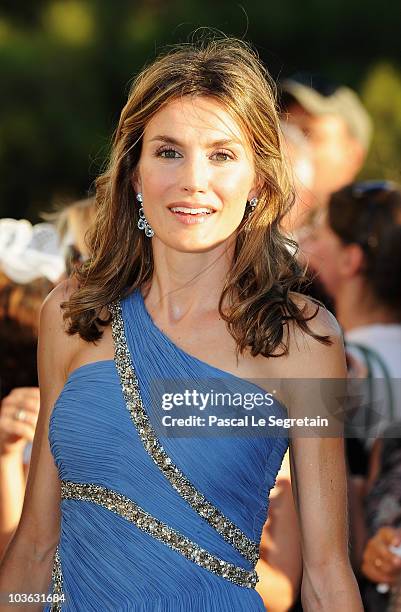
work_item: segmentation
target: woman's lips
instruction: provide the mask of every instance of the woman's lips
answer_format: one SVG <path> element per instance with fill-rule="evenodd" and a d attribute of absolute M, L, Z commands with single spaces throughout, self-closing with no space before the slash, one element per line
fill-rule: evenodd
<path fill-rule="evenodd" d="M 209 213 L 204 212 L 193 214 L 195 213 L 187 213 L 179 211 L 174 211 L 170 209 L 171 214 L 174 215 L 177 220 L 181 223 L 189 225 L 194 224 L 200 224 L 205 222 L 212 217 L 215 212 L 214 210 Z"/>

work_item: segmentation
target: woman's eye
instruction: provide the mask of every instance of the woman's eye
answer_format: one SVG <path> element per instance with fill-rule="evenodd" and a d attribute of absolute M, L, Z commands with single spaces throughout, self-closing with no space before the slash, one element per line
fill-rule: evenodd
<path fill-rule="evenodd" d="M 174 159 L 182 156 L 175 149 L 169 148 L 171 149 L 166 149 L 160 150 L 157 152 L 157 156 L 164 158 L 170 159 Z"/>
<path fill-rule="evenodd" d="M 232 154 L 228 153 L 230 152 L 222 151 L 218 151 L 212 155 L 212 159 L 213 158 L 217 161 L 225 161 L 232 160 L 233 158 Z"/>

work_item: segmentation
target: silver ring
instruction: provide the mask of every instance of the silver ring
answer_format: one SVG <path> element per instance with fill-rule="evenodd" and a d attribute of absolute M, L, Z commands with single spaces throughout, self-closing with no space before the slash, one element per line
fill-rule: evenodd
<path fill-rule="evenodd" d="M 14 416 L 14 420 L 24 422 L 26 419 L 27 414 L 25 413 L 27 412 L 22 409 L 19 409 L 15 411 Z"/>

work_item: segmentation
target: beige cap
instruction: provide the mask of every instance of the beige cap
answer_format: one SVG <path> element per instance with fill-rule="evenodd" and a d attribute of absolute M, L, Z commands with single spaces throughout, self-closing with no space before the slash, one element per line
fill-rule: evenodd
<path fill-rule="evenodd" d="M 282 91 L 291 95 L 305 110 L 314 115 L 334 114 L 342 117 L 347 125 L 350 132 L 366 151 L 369 147 L 373 129 L 372 120 L 355 92 L 346 86 L 340 86 L 330 95 L 323 95 L 313 88 L 292 79 L 285 79 L 281 85 Z"/>

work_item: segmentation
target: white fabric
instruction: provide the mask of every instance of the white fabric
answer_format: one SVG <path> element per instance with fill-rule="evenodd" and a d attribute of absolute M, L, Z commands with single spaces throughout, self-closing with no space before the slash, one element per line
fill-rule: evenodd
<path fill-rule="evenodd" d="M 0 267 L 11 280 L 18 283 L 28 283 L 40 277 L 45 277 L 55 283 L 65 271 L 65 263 L 57 231 L 50 223 L 39 223 L 33 227 L 28 220 L 0 219 Z"/>
<path fill-rule="evenodd" d="M 384 406 L 382 416 L 371 433 L 373 438 L 379 436 L 384 430 L 397 421 L 401 422 L 401 324 L 390 323 L 392 324 L 374 324 L 361 326 L 345 332 L 344 337 L 346 342 L 356 343 L 373 350 L 381 357 L 388 371 L 394 400 L 394 417 L 389 414 L 386 398 L 385 387 L 383 380 L 373 385 L 374 400 L 377 406 Z M 375 361 L 372 368 L 373 378 L 384 379 L 384 372 Z M 357 349 L 348 347 L 347 351 L 354 357 L 363 363 L 363 357 Z M 367 441 L 369 447 L 373 440 Z"/>

